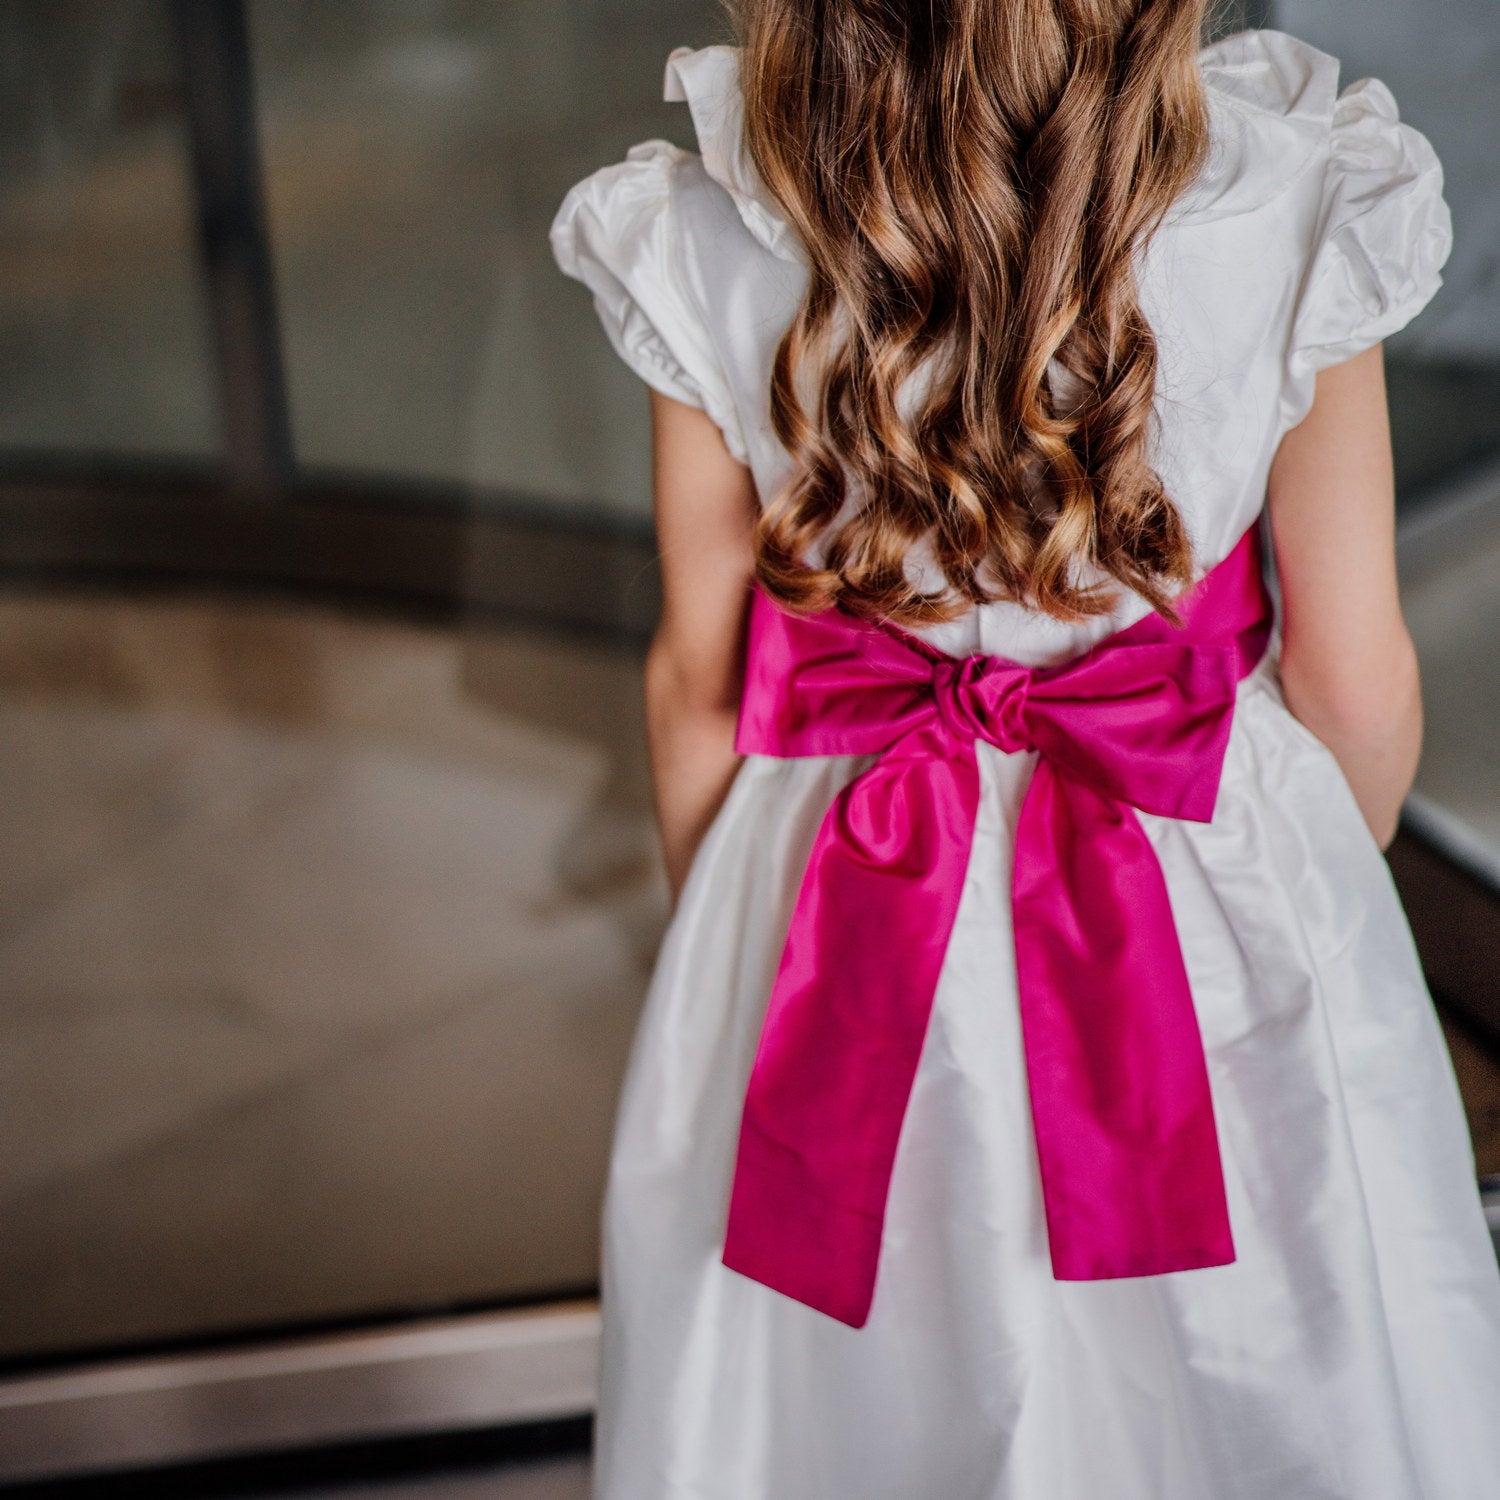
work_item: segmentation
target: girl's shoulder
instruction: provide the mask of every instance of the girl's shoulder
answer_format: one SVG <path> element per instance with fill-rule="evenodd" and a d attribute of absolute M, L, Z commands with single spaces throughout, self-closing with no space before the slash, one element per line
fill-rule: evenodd
<path fill-rule="evenodd" d="M 1204 170 L 1173 211 L 1174 222 L 1205 222 L 1257 211 L 1321 168 L 1345 166 L 1356 156 L 1402 165 L 1413 175 L 1441 184 L 1441 169 L 1427 139 L 1401 119 L 1394 97 L 1382 81 L 1366 78 L 1340 89 L 1340 60 L 1289 33 L 1252 28 L 1206 46 L 1198 56 L 1210 112 L 1211 151 Z M 743 102 L 739 85 L 739 48 L 726 43 L 701 47 L 677 46 L 667 55 L 662 86 L 662 99 L 688 105 L 699 150 L 693 154 L 654 140 L 632 149 L 638 165 L 630 175 L 637 197 L 667 198 L 671 174 L 697 169 L 729 198 L 746 229 L 765 250 L 786 261 L 802 260 L 795 235 L 758 176 L 743 144 Z M 620 163 L 600 170 L 619 174 Z"/>
<path fill-rule="evenodd" d="M 1211 266 L 1236 253 L 1268 257 L 1262 276 L 1285 279 L 1293 324 L 1282 330 L 1293 382 L 1392 334 L 1418 313 L 1438 289 L 1452 239 L 1441 165 L 1426 137 L 1403 120 L 1389 88 L 1369 77 L 1341 88 L 1339 59 L 1287 33 L 1255 28 L 1203 48 L 1199 58 L 1210 114 L 1210 150 L 1203 170 L 1168 215 L 1166 226 L 1215 234 L 1215 253 L 1199 260 Z M 737 457 L 746 453 L 714 315 L 705 314 L 705 287 L 731 283 L 742 289 L 755 277 L 784 289 L 805 262 L 796 234 L 761 181 L 745 149 L 737 46 L 675 47 L 666 58 L 661 97 L 688 105 L 699 149 L 694 153 L 661 139 L 646 140 L 569 188 L 550 229 L 558 266 L 594 291 L 596 307 L 618 352 L 652 385 L 713 414 Z"/>
<path fill-rule="evenodd" d="M 1441 167 L 1427 139 L 1403 120 L 1390 89 L 1378 79 L 1362 78 L 1342 88 L 1340 59 L 1290 34 L 1270 29 L 1240 31 L 1203 49 L 1199 61 L 1211 118 L 1211 147 L 1205 170 L 1183 198 L 1174 217 L 1182 221 L 1205 221 L 1258 211 L 1301 182 L 1315 194 L 1359 163 L 1372 172 L 1421 179 L 1422 190 L 1441 189 Z"/>
<path fill-rule="evenodd" d="M 1204 47 L 1199 58 L 1210 114 L 1210 153 L 1204 169 L 1169 214 L 1169 223 L 1198 224 L 1260 212 L 1300 184 L 1305 194 L 1324 198 L 1335 219 L 1341 213 L 1337 199 L 1365 204 L 1363 231 L 1372 233 L 1377 251 L 1384 238 L 1409 239 L 1411 228 L 1426 234 L 1418 261 L 1429 261 L 1438 248 L 1442 169 L 1426 137 L 1402 120 L 1390 90 L 1377 79 L 1363 78 L 1340 89 L 1340 60 L 1287 32 L 1252 28 Z M 674 47 L 666 59 L 661 97 L 688 105 L 699 149 L 694 154 L 657 139 L 634 146 L 625 161 L 603 167 L 575 187 L 567 203 L 572 213 L 586 197 L 627 228 L 646 214 L 667 215 L 674 194 L 690 204 L 678 217 L 715 220 L 712 204 L 692 211 L 714 194 L 727 198 L 755 245 L 782 261 L 802 263 L 797 237 L 761 181 L 744 147 L 738 46 Z"/>
<path fill-rule="evenodd" d="M 1171 216 L 1181 224 L 1211 224 L 1224 218 L 1265 213 L 1272 218 L 1265 235 L 1246 236 L 1247 244 L 1278 246 L 1278 260 L 1296 291 L 1287 347 L 1290 380 L 1300 387 L 1312 373 L 1377 343 L 1405 326 L 1436 294 L 1453 242 L 1441 163 L 1428 139 L 1402 117 L 1392 91 L 1379 79 L 1364 77 L 1342 86 L 1339 59 L 1290 34 L 1262 28 L 1239 33 L 1204 49 L 1200 59 L 1211 115 L 1211 144 L 1208 164 Z"/>

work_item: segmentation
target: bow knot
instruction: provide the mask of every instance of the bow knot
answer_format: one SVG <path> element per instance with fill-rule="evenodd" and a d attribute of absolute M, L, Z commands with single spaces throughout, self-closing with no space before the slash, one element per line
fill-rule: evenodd
<path fill-rule="evenodd" d="M 962 742 L 982 738 L 1009 753 L 1033 748 L 1025 726 L 1025 710 L 1031 675 L 1027 669 L 980 652 L 961 658 L 947 658 L 933 663 L 931 682 L 937 713 L 950 732 Z"/>

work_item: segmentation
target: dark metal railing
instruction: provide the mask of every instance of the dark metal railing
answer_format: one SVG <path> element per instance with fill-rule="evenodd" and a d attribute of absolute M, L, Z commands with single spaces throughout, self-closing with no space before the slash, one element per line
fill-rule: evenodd
<path fill-rule="evenodd" d="M 215 336 L 225 471 L 238 488 L 261 489 L 291 483 L 296 470 L 283 367 L 265 203 L 247 25 L 242 0 L 170 0 L 189 135 L 199 243 Z"/>

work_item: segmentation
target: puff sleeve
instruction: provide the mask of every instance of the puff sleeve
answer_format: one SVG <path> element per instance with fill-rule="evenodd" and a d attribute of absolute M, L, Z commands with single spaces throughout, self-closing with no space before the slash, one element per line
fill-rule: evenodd
<path fill-rule="evenodd" d="M 673 202 L 673 175 L 688 153 L 663 140 L 650 140 L 631 147 L 624 160 L 598 169 L 568 190 L 550 226 L 549 240 L 557 267 L 592 291 L 594 308 L 615 351 L 637 375 L 665 395 L 705 410 L 720 428 L 730 452 L 743 464 L 748 461 L 733 398 L 679 262 L 679 230 Z"/>
<path fill-rule="evenodd" d="M 1289 354 L 1293 377 L 1305 377 L 1365 350 L 1406 326 L 1427 304 L 1442 284 L 1441 272 L 1452 247 L 1451 217 L 1443 195 L 1443 167 L 1425 136 L 1401 120 L 1390 90 L 1378 80 L 1366 79 L 1348 87 L 1337 98 L 1332 117 L 1329 154 L 1310 261 L 1293 322 Z"/>

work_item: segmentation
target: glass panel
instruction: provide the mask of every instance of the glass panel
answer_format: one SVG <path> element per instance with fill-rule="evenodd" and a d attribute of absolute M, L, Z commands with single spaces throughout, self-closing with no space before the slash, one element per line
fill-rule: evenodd
<path fill-rule="evenodd" d="M 135 0 L 6 0 L 0 7 L 0 435 L 0 448 L 205 457 L 215 452 L 217 433 L 210 346 L 198 274 L 180 97 L 163 5 Z"/>
<path fill-rule="evenodd" d="M 188 531 L 235 577 L 283 589 L 280 597 L 231 594 L 187 570 L 170 596 L 105 587 L 0 592 L 0 847 L 0 1214 L 0 1360 L 568 1294 L 591 1286 L 609 1119 L 666 904 L 649 814 L 634 625 L 600 596 L 589 636 L 549 628 L 545 609 L 489 624 L 463 598 L 529 543 L 467 489 L 523 491 L 561 514 L 585 501 L 647 515 L 646 394 L 605 344 L 587 297 L 552 264 L 545 230 L 569 183 L 653 132 L 692 142 L 684 111 L 660 103 L 660 71 L 673 44 L 714 34 L 711 7 L 261 2 L 250 6 L 283 327 L 301 459 L 347 472 L 338 494 L 240 496 L 210 484 L 160 502 L 162 536 Z M 181 411 L 211 425 L 215 388 L 205 359 L 182 360 L 178 327 L 197 306 L 172 34 L 154 8 L 127 7 L 140 29 L 105 49 L 110 9 L 0 5 L 34 62 L 71 78 L 123 56 L 156 82 L 149 142 L 75 180 L 74 157 L 34 149 L 34 192 L 80 218 L 61 263 L 48 219 L 11 210 L 10 253 L 53 277 L 68 310 L 107 289 L 119 318 L 67 313 L 64 358 L 17 338 L 22 389 L 40 380 L 61 416 L 24 440 L 163 454 L 183 448 Z M 595 524 L 548 533 L 546 577 L 564 592 L 587 564 L 649 581 L 650 546 Z M 359 584 L 361 611 L 286 596 L 282 580 L 309 557 Z M 412 551 L 453 596 L 442 620 L 413 618 Z M 132 421 L 75 422 L 73 372 Z M 138 201 L 129 188 L 170 161 L 180 200 L 162 222 L 163 188 Z M 415 511 L 436 530 L 400 531 Z"/>
<path fill-rule="evenodd" d="M 1491 0 L 1447 0 L 1437 23 L 1430 9 L 1405 4 L 1351 0 L 1277 0 L 1273 23 L 1340 57 L 1343 83 L 1374 75 L 1389 85 L 1405 118 L 1429 137 L 1443 162 L 1455 229 L 1455 248 L 1445 273 L 1445 286 L 1417 322 L 1389 342 L 1391 389 L 1404 505 L 1419 503 L 1480 461 L 1500 456 L 1500 199 L 1493 141 L 1500 137 L 1500 92 L 1493 84 L 1500 61 L 1500 19 Z"/>
<path fill-rule="evenodd" d="M 689 147 L 695 143 L 686 107 L 661 102 L 661 78 L 667 52 L 685 39 L 697 46 L 724 32 L 715 7 L 703 0 L 655 0 L 650 4 L 465 3 L 306 5 L 297 0 L 261 0 L 251 8 L 270 203 L 297 447 L 305 463 L 529 493 L 556 507 L 583 501 L 644 514 L 650 501 L 644 389 L 603 340 L 586 293 L 555 270 L 545 232 L 568 185 L 640 140 L 657 135 Z"/>
<path fill-rule="evenodd" d="M 1500 248 L 1500 174 L 1492 144 L 1500 135 L 1500 95 L 1493 83 L 1500 62 L 1500 19 L 1491 0 L 1447 0 L 1438 25 L 1428 9 L 1400 4 L 1279 0 L 1275 22 L 1342 58 L 1344 82 L 1371 75 L 1388 83 L 1405 118 L 1429 136 L 1442 161 L 1456 237 L 1443 288 L 1420 320 L 1390 342 L 1391 393 L 1405 512 L 1431 504 L 1407 548 L 1407 613 L 1423 664 L 1427 726 L 1415 808 L 1425 827 L 1479 861 L 1500 881 L 1500 765 L 1492 751 L 1500 732 L 1500 683 L 1494 646 L 1500 611 Z"/>

